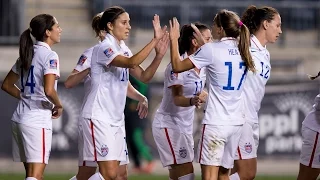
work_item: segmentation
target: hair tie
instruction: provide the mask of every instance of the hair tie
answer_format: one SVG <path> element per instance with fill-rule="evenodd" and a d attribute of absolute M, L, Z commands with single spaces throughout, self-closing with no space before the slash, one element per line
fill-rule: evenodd
<path fill-rule="evenodd" d="M 241 22 L 240 20 L 238 24 L 239 26 L 240 28 L 243 24 L 242 20 Z"/>

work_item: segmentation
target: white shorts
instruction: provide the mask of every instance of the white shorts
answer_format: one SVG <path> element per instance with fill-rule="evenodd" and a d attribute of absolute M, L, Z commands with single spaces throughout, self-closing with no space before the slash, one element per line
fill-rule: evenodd
<path fill-rule="evenodd" d="M 300 163 L 311 168 L 320 168 L 320 141 L 319 132 L 314 131 L 310 129 L 303 125 L 302 126 L 301 130 L 302 134 L 302 146 L 300 156 Z"/>
<path fill-rule="evenodd" d="M 212 125 L 208 125 L 204 124 L 202 130 L 202 134 L 199 142 L 198 149 L 196 156 L 196 161 L 202 165 L 221 166 L 225 168 L 229 169 L 233 168 L 234 162 L 234 158 L 238 145 L 242 130 L 243 125 L 233 125 L 235 126 L 228 125 L 222 126 Z"/>
<path fill-rule="evenodd" d="M 174 164 L 181 164 L 185 163 L 192 162 L 194 158 L 194 143 L 192 134 L 185 134 L 180 132 L 179 130 L 167 128 L 152 127 L 152 131 L 153 135 L 160 157 L 163 167 L 165 167 Z"/>
<path fill-rule="evenodd" d="M 93 161 L 84 161 L 83 159 L 84 155 L 83 157 L 84 150 L 83 147 L 84 147 L 83 130 L 81 121 L 84 121 L 85 119 L 81 117 L 79 117 L 78 130 L 78 166 L 96 167 L 97 167 L 97 162 Z"/>
<path fill-rule="evenodd" d="M 235 160 L 250 159 L 256 158 L 257 156 L 257 151 L 259 143 L 259 124 L 257 123 L 245 122 L 245 124 L 243 126 L 242 132 L 237 150 L 236 154 L 235 155 Z"/>
<path fill-rule="evenodd" d="M 115 160 L 120 161 L 120 165 L 128 164 L 129 162 L 127 146 L 126 141 L 125 126 L 118 127 L 114 126 L 102 121 L 85 119 L 81 122 L 83 129 L 83 136 L 84 140 L 83 153 L 83 161 L 110 161 Z"/>
<path fill-rule="evenodd" d="M 51 149 L 52 135 L 52 130 L 43 128 L 36 127 L 32 127 L 12 121 L 12 142 L 13 156 L 13 160 L 17 162 L 38 163 L 43 163 L 48 164 Z"/>

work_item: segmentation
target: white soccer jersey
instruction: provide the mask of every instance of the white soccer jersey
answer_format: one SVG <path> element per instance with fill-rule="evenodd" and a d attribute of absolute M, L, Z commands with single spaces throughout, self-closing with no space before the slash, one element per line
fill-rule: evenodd
<path fill-rule="evenodd" d="M 253 35 L 251 35 L 251 45 L 250 49 L 251 53 L 256 69 L 256 73 L 249 71 L 247 75 L 246 81 L 244 84 L 244 98 L 246 114 L 246 120 L 256 123 L 258 123 L 258 112 L 260 108 L 262 99 L 263 99 L 265 92 L 265 87 L 267 82 L 270 77 L 271 68 L 269 51 L 264 47 L 261 44 L 257 38 Z"/>
<path fill-rule="evenodd" d="M 51 74 L 55 74 L 57 78 L 60 77 L 59 64 L 59 60 L 58 56 L 56 52 L 52 51 L 49 45 L 43 42 L 37 41 L 34 47 L 34 55 L 32 61 L 31 66 L 27 72 L 21 67 L 18 60 L 11 70 L 20 76 L 21 90 L 21 98 L 15 111 L 13 115 L 12 120 L 18 123 L 25 124 L 32 127 L 38 127 L 52 129 L 52 123 L 51 118 L 52 114 L 51 110 L 53 106 L 45 94 L 43 85 L 44 81 L 44 75 Z M 57 90 L 57 79 L 55 85 L 55 90 Z"/>
<path fill-rule="evenodd" d="M 202 122 L 203 124 L 222 125 L 240 125 L 244 123 L 245 119 L 242 96 L 243 86 L 246 74 L 246 68 L 245 63 L 241 58 L 237 45 L 237 41 L 233 38 L 224 37 L 219 42 L 207 43 L 200 48 L 193 54 L 189 58 L 197 68 L 207 67 L 207 72 L 208 88 L 209 90 L 205 114 Z"/>
<path fill-rule="evenodd" d="M 120 126 L 124 125 L 124 110 L 126 99 L 128 82 L 129 76 L 129 72 L 127 68 L 123 68 L 110 65 L 110 64 L 115 57 L 119 55 L 123 55 L 128 57 L 132 57 L 132 53 L 122 40 L 119 45 L 116 39 L 111 35 L 107 34 L 105 39 L 101 43 L 94 47 L 92 55 L 91 64 L 91 89 L 86 100 L 83 110 L 82 115 L 84 118 L 91 119 L 95 119 L 101 121 L 105 121 L 114 126 Z"/>
<path fill-rule="evenodd" d="M 320 133 L 320 94 L 318 94 L 315 98 L 313 108 L 311 112 L 307 115 L 302 123 L 304 126 L 312 130 Z"/>
<path fill-rule="evenodd" d="M 155 127 L 165 127 L 170 128 L 179 127 L 181 132 L 189 134 L 192 134 L 193 130 L 194 112 L 195 106 L 184 107 L 176 106 L 174 103 L 171 86 L 176 85 L 183 85 L 183 96 L 189 98 L 193 97 L 198 93 L 202 91 L 204 87 L 206 78 L 206 72 L 205 68 L 200 69 L 199 75 L 194 69 L 180 73 L 173 73 L 171 63 L 169 63 L 165 71 L 165 75 L 163 95 L 162 101 L 158 110 L 157 109 L 157 114 L 165 115 L 163 119 L 158 122 L 154 122 Z M 187 58 L 187 53 L 182 56 L 183 59 Z"/>

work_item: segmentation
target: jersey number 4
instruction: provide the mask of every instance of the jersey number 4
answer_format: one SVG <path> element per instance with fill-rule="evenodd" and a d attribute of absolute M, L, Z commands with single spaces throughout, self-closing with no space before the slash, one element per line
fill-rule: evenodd
<path fill-rule="evenodd" d="M 26 86 L 30 87 L 30 91 L 33 95 L 34 91 L 35 84 L 34 80 L 34 76 L 33 69 L 34 71 L 34 66 L 32 65 L 29 70 L 26 82 L 24 85 L 23 78 L 24 80 L 23 76 L 24 78 L 23 73 L 23 68 L 21 68 L 21 92 L 24 92 L 25 86 Z"/>
<path fill-rule="evenodd" d="M 231 62 L 225 62 L 225 66 L 228 66 L 228 82 L 227 86 L 223 86 L 223 90 L 234 90 L 235 88 L 236 87 L 232 86 L 232 69 L 233 63 Z M 244 71 L 241 78 L 237 88 L 237 90 L 239 90 L 241 86 L 245 76 L 247 72 L 247 69 L 244 62 L 240 62 L 239 65 L 239 69 L 240 69 L 244 68 Z"/>

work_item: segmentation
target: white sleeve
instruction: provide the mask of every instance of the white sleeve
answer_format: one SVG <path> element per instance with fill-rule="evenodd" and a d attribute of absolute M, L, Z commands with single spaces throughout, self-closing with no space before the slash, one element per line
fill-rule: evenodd
<path fill-rule="evenodd" d="M 55 74 L 57 77 L 58 78 L 60 77 L 59 60 L 59 58 L 56 52 L 53 52 L 49 54 L 46 59 L 44 66 L 44 75 L 49 74 Z"/>
<path fill-rule="evenodd" d="M 105 65 L 105 66 L 109 65 L 116 56 L 121 55 L 121 53 L 117 48 L 110 44 L 102 44 L 99 50 L 99 56 L 98 63 L 101 64 Z"/>
<path fill-rule="evenodd" d="M 18 58 L 15 63 L 11 69 L 14 73 L 20 75 L 20 70 L 19 72 L 20 68 L 18 69 L 17 65 L 18 67 Z"/>
<path fill-rule="evenodd" d="M 94 48 L 89 48 L 91 49 L 86 50 L 80 57 L 75 68 L 74 69 L 80 72 L 87 69 L 91 67 L 91 60 L 93 49 Z"/>
<path fill-rule="evenodd" d="M 212 43 L 207 43 L 202 46 L 193 54 L 189 56 L 189 58 L 195 66 L 196 67 L 199 69 L 201 69 L 201 68 L 209 65 L 213 63 L 213 54 Z"/>
<path fill-rule="evenodd" d="M 168 88 L 174 85 L 182 85 L 184 84 L 183 73 L 175 73 L 173 72 L 171 62 L 167 67 L 165 73 L 165 81 L 169 82 L 167 84 L 167 86 Z"/>

